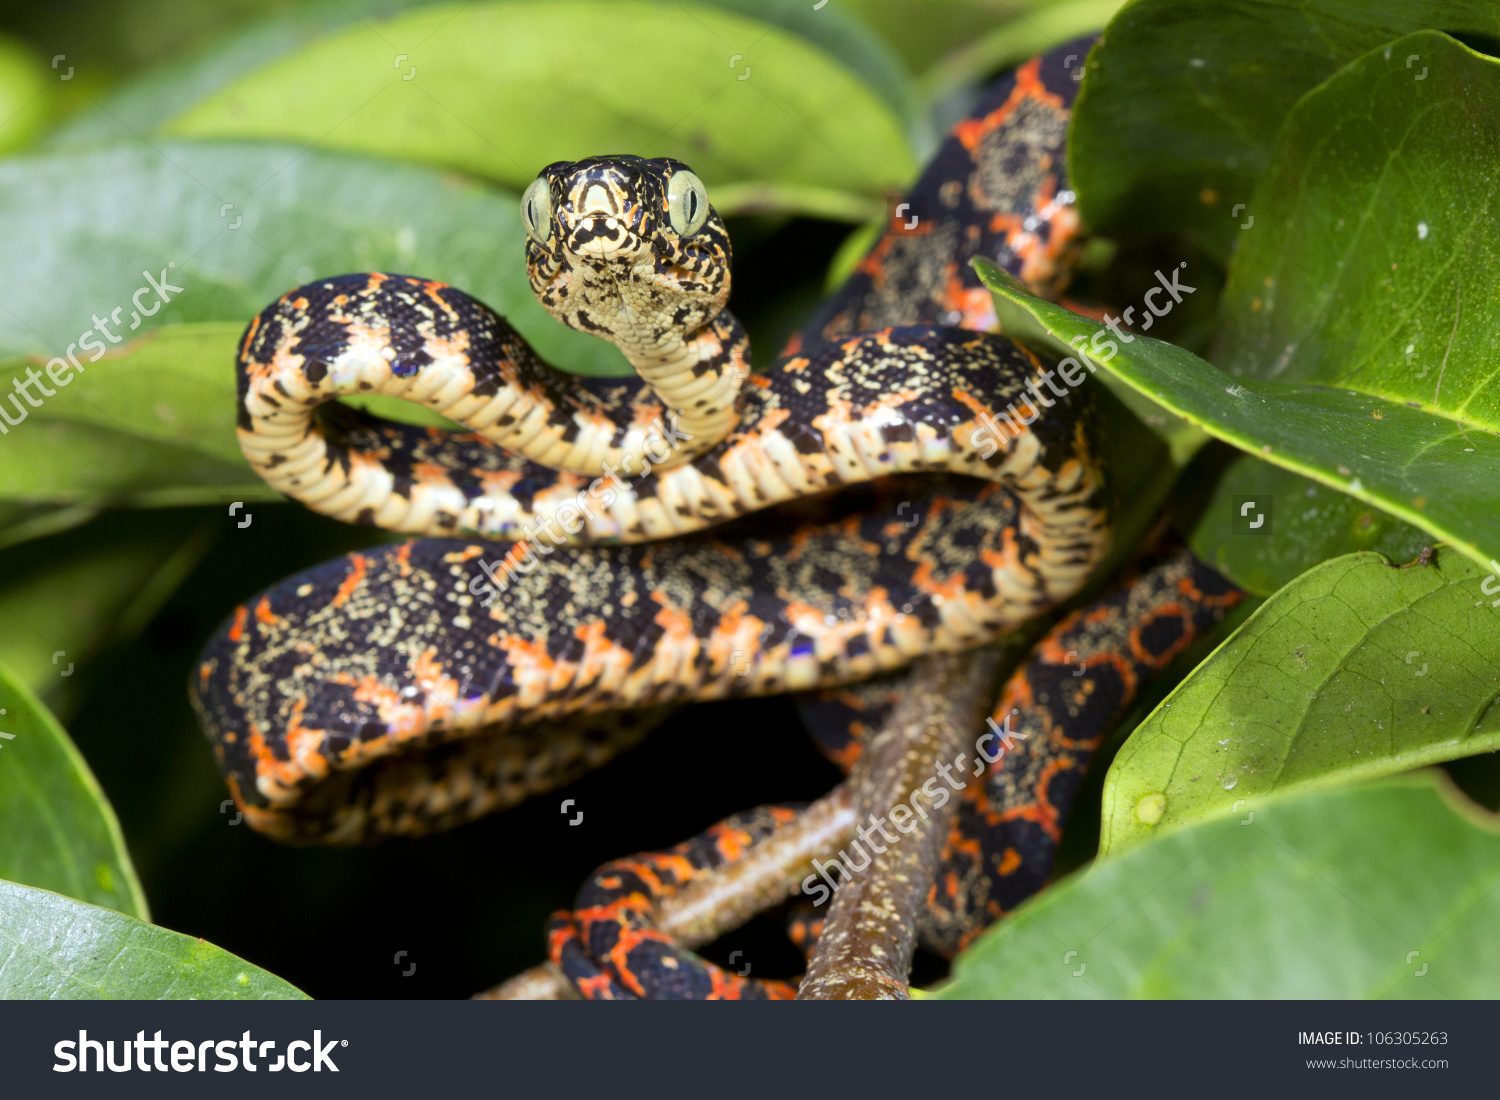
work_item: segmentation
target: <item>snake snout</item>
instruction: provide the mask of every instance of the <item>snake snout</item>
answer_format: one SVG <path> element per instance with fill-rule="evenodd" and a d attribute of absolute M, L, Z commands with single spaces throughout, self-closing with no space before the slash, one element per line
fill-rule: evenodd
<path fill-rule="evenodd" d="M 598 258 L 609 258 L 635 251 L 634 234 L 630 232 L 619 218 L 611 214 L 600 214 L 581 218 L 573 228 L 568 239 L 568 249 L 576 254 Z"/>

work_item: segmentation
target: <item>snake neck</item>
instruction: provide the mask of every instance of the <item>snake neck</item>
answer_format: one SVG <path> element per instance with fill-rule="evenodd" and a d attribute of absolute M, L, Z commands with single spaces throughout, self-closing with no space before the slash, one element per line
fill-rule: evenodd
<path fill-rule="evenodd" d="M 587 257 L 564 257 L 532 248 L 529 265 L 530 283 L 541 305 L 561 324 L 612 342 L 659 401 L 663 426 L 674 426 L 674 451 L 662 461 L 651 460 L 654 467 L 665 469 L 677 466 L 714 446 L 733 430 L 739 420 L 740 390 L 750 372 L 748 338 L 741 324 L 725 306 L 729 293 L 729 273 L 723 254 L 695 252 L 669 257 L 644 247 L 639 255 L 605 261 Z"/>
<path fill-rule="evenodd" d="M 739 391 L 750 370 L 748 338 L 738 319 L 726 309 L 695 329 L 686 333 L 648 322 L 617 321 L 612 340 L 641 378 L 661 400 L 663 416 L 675 419 L 676 435 L 684 440 L 678 451 L 658 466 L 673 467 L 716 444 L 736 426 L 739 420 Z"/>

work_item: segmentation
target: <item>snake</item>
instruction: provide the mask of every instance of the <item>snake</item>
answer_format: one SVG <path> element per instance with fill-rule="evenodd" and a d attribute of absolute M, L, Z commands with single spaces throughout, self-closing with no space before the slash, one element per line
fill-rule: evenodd
<path fill-rule="evenodd" d="M 877 685 L 921 656 L 988 645 L 1068 602 L 1095 574 L 1111 548 L 1111 505 L 1093 395 L 1086 385 L 1060 385 L 1054 356 L 1001 334 L 991 299 L 969 261 L 985 257 L 1042 294 L 1065 287 L 1083 244 L 1063 157 L 1075 83 L 1065 52 L 1087 53 L 1087 40 L 1031 60 L 997 82 L 950 132 L 859 267 L 763 373 L 752 371 L 746 331 L 730 311 L 730 236 L 696 173 L 678 159 L 615 155 L 547 165 L 520 198 L 531 290 L 556 321 L 616 344 L 636 373 L 628 378 L 584 378 L 545 362 L 506 320 L 456 287 L 416 276 L 370 272 L 324 278 L 287 292 L 250 322 L 237 348 L 237 437 L 250 466 L 272 487 L 318 513 L 414 536 L 312 566 L 243 601 L 206 642 L 189 693 L 235 802 L 252 828 L 287 843 L 354 844 L 454 827 L 568 782 L 637 741 L 676 704 L 774 693 L 823 691 L 803 707 L 825 752 L 848 767 L 883 711 Z M 924 941 L 949 955 L 1043 884 L 1073 792 L 1093 750 L 1145 681 L 1232 607 L 1240 592 L 1185 551 L 1169 554 L 1120 591 L 1058 623 L 1004 687 L 998 707 L 1037 735 L 965 795 L 921 924 Z M 672 943 L 651 925 L 651 905 L 699 874 L 732 861 L 796 809 L 767 807 L 729 819 L 683 846 L 605 866 L 548 925 L 549 954 L 587 997 L 789 997 L 793 986 L 731 975 Z M 410 399 L 455 423 L 451 429 L 386 420 L 339 400 L 373 393 Z M 858 502 L 830 516 L 830 499 Z"/>

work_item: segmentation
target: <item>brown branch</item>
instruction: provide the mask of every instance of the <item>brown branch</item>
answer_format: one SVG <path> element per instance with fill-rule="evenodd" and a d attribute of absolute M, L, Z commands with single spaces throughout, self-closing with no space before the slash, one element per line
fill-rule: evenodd
<path fill-rule="evenodd" d="M 861 828 L 871 845 L 858 849 L 870 862 L 841 884 L 832 901 L 797 999 L 907 999 L 917 911 L 925 901 L 957 804 L 953 789 L 941 809 L 916 792 L 934 777 L 948 789 L 938 765 L 947 765 L 961 777 L 974 756 L 973 740 L 991 701 L 993 683 L 1002 661 L 1002 650 L 989 646 L 965 654 L 932 656 L 915 664 L 903 694 L 881 731 L 866 745 L 849 779 Z M 903 804 L 908 808 L 901 820 L 911 831 L 879 832 L 873 823 Z M 959 753 L 967 753 L 965 766 L 953 767 Z"/>
<path fill-rule="evenodd" d="M 777 904 L 795 892 L 813 857 L 835 850 L 852 837 L 856 821 L 851 786 L 847 781 L 752 847 L 740 860 L 718 871 L 695 878 L 677 894 L 664 900 L 658 908 L 658 927 L 687 948 L 711 942 L 759 912 Z"/>
<path fill-rule="evenodd" d="M 472 999 L 479 1000 L 553 1000 L 580 999 L 578 993 L 559 968 L 549 961 L 513 977 L 490 989 L 474 995 Z"/>

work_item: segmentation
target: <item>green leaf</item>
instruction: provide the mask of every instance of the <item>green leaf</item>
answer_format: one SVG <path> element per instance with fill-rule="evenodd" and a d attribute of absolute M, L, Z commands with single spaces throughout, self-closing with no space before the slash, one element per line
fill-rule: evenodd
<path fill-rule="evenodd" d="M 1427 566 L 1393 567 L 1376 553 L 1348 554 L 1310 570 L 1269 598 L 1233 636 L 1193 672 L 1137 729 L 1120 751 L 1106 778 L 1100 851 L 1107 854 L 1174 826 L 1259 806 L 1262 799 L 1287 790 L 1373 777 L 1500 748 L 1500 612 L 1490 606 L 1497 582 L 1456 554 L 1443 551 Z"/>
<path fill-rule="evenodd" d="M 1500 995 L 1500 943 L 1493 933 L 1500 916 L 1500 843 L 1495 825 L 1428 774 L 1277 800 L 1231 818 L 1186 828 L 1062 880 L 987 932 L 955 963 L 953 980 L 935 992 L 940 999 L 999 998 L 1095 999 L 1100 998 L 1493 998 Z"/>
<path fill-rule="evenodd" d="M 46 136 L 43 145 L 49 149 L 94 147 L 147 135 L 249 72 L 306 46 L 318 38 L 357 22 L 387 18 L 395 12 L 429 6 L 436 0 L 339 0 L 282 12 L 232 33 L 185 58 L 150 67 L 126 80 L 100 102 Z M 833 7 L 815 12 L 804 0 L 699 0 L 709 5 L 763 20 L 810 41 L 863 79 L 916 133 L 926 124 L 908 73 L 895 49 L 865 24 Z"/>
<path fill-rule="evenodd" d="M 1029 28 L 1055 26 L 1055 11 L 1089 6 L 1088 0 L 841 0 L 842 5 L 880 32 L 904 57 L 913 72 L 924 73 L 951 52 L 961 52 L 987 35 L 1007 31 L 1023 37 Z M 1041 40 L 1032 52 L 1104 24 L 1084 22 L 1065 23 L 1059 37 Z"/>
<path fill-rule="evenodd" d="M 961 45 L 924 74 L 921 85 L 929 100 L 936 101 L 982 81 L 989 75 L 1026 60 L 1064 42 L 1102 29 L 1122 6 L 1125 0 L 1066 0 L 1039 6 L 1035 12 L 995 27 L 972 41 Z M 1084 70 L 1084 58 L 1082 54 L 1072 63 L 1081 74 Z"/>
<path fill-rule="evenodd" d="M 521 188 L 544 164 L 620 150 L 686 160 L 703 178 L 720 211 L 733 211 L 715 189 L 766 183 L 786 186 L 791 211 L 800 188 L 845 195 L 851 220 L 868 217 L 870 201 L 906 184 L 916 167 L 896 114 L 860 79 L 810 43 L 766 23 L 712 9 L 617 0 L 515 2 L 430 8 L 336 34 L 251 74 L 193 108 L 168 127 L 179 136 L 287 138 L 331 148 L 366 151 L 462 169 Z"/>
<path fill-rule="evenodd" d="M 0 877 L 141 917 L 148 918 L 147 904 L 113 810 L 81 754 L 44 705 L 10 672 L 0 667 L 0 808 L 0 834 L 7 838 L 0 850 Z M 0 920 L 0 938 L 15 928 L 7 913 Z M 13 973 L 11 962 L 0 968 L 0 989 Z M 0 891 L 24 888 L 0 882 Z M 0 892 L 0 914 L 6 911 L 5 895 Z"/>
<path fill-rule="evenodd" d="M 287 982 L 207 942 L 53 893 L 0 881 L 0 954 L 7 960 L 0 972 L 0 999 L 232 999 L 237 1000 L 306 999 L 305 995 Z"/>
<path fill-rule="evenodd" d="M 1211 499 L 1191 538 L 1193 551 L 1240 586 L 1258 595 L 1269 595 L 1315 565 L 1347 553 L 1373 550 L 1400 564 L 1411 561 L 1434 540 L 1424 532 L 1344 494 L 1250 456 L 1239 456 L 1215 486 Z M 1247 514 L 1241 514 L 1247 503 L 1254 503 Z M 1263 515 L 1258 528 L 1248 526 Z"/>
<path fill-rule="evenodd" d="M 169 120 L 253 69 L 302 47 L 322 35 L 359 20 L 388 16 L 394 10 L 421 7 L 436 0 L 333 0 L 327 3 L 314 3 L 275 14 L 247 27 L 237 28 L 202 49 L 134 73 L 110 89 L 108 94 L 73 116 L 45 137 L 41 144 L 46 149 L 90 149 L 105 144 L 133 141 L 158 129 Z"/>
<path fill-rule="evenodd" d="M 1251 204 L 1262 217 L 1241 239 L 1221 304 L 1222 329 L 1211 359 L 1235 377 L 1346 387 L 1421 409 L 1432 416 L 1435 435 L 1500 430 L 1500 394 L 1492 385 L 1500 319 L 1489 306 L 1500 297 L 1500 242 L 1493 229 L 1500 216 L 1500 196 L 1494 185 L 1494 151 L 1500 147 L 1500 62 L 1476 53 L 1439 32 L 1420 32 L 1367 54 L 1306 95 L 1287 119 Z M 1421 57 L 1428 75 L 1419 82 L 1401 59 Z"/>
<path fill-rule="evenodd" d="M 506 316 L 543 356 L 562 368 L 588 374 L 628 373 L 629 367 L 611 343 L 567 329 L 547 315 L 530 291 L 524 268 L 523 234 L 517 198 L 416 166 L 275 145 L 162 143 L 155 147 L 121 146 L 87 153 L 62 153 L 0 161 L 0 238 L 6 241 L 8 263 L 0 271 L 0 355 L 60 355 L 100 318 L 110 333 L 130 339 L 155 326 L 205 321 L 230 321 L 241 330 L 253 316 L 287 290 L 316 278 L 365 269 L 419 274 L 457 285 Z M 185 288 L 132 331 L 135 292 L 147 310 L 160 302 L 145 275 Z M 222 373 L 232 391 L 233 354 L 205 366 Z M 88 353 L 74 352 L 89 371 Z M 232 434 L 219 440 L 233 447 Z"/>
<path fill-rule="evenodd" d="M 1490 0 L 1403 0 L 1399 3 L 1367 4 L 1336 0 L 1267 0 L 1227 6 L 1215 0 L 1143 0 L 1126 6 L 1107 28 L 1102 42 L 1091 54 L 1070 133 L 1070 169 L 1084 219 L 1096 232 L 1142 234 L 1187 231 L 1221 259 L 1226 258 L 1249 215 L 1261 229 L 1269 224 L 1269 213 L 1257 208 L 1250 193 L 1272 157 L 1272 146 L 1279 127 L 1300 97 L 1350 61 L 1408 32 L 1430 28 L 1495 36 L 1500 33 L 1500 15 Z M 1438 73 L 1424 57 L 1403 73 L 1415 92 L 1423 65 Z M 1394 56 L 1394 66 L 1404 68 L 1405 55 Z"/>
<path fill-rule="evenodd" d="M 908 71 L 897 50 L 864 22 L 833 6 L 816 9 L 806 0 L 698 0 L 707 5 L 766 22 L 805 39 L 832 57 L 857 76 L 887 104 L 902 121 L 908 133 L 935 145 L 935 137 Z"/>
<path fill-rule="evenodd" d="M 1447 418 L 1347 388 L 1234 379 L 1182 348 L 1137 334 L 1126 344 L 1102 326 L 1064 308 L 1033 297 L 1009 283 L 997 269 L 978 260 L 975 265 L 993 293 L 1003 328 L 1011 335 L 1045 344 L 1064 354 L 1076 354 L 1072 338 L 1093 348 L 1090 366 L 1103 363 L 1111 374 L 1171 413 L 1258 457 L 1364 500 L 1448 542 L 1481 563 L 1500 556 L 1500 508 L 1495 508 L 1495 486 L 1500 483 L 1500 435 L 1476 429 L 1454 430 Z M 1155 304 L 1169 301 L 1164 291 Z"/>

